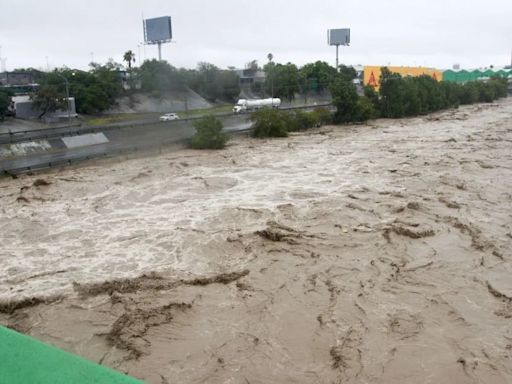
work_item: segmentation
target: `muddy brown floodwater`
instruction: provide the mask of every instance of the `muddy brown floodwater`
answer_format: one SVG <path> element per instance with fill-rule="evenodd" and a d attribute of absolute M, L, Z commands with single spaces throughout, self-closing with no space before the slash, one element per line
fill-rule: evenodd
<path fill-rule="evenodd" d="M 512 99 L 495 104 L 466 107 L 421 118 L 398 120 L 381 120 L 362 126 L 327 127 L 273 140 L 235 139 L 226 150 L 216 152 L 183 150 L 150 157 L 95 162 L 81 167 L 0 181 L 0 323 L 151 383 L 504 383 L 512 383 Z"/>

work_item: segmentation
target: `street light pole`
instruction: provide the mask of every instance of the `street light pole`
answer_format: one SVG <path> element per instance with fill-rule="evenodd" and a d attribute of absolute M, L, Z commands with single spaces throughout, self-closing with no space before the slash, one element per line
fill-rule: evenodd
<path fill-rule="evenodd" d="M 67 104 L 68 110 L 68 124 L 71 125 L 71 113 L 70 115 L 71 107 L 70 103 L 69 88 L 69 83 L 67 79 L 65 77 L 66 89 Z"/>
<path fill-rule="evenodd" d="M 271 79 L 271 95 L 273 101 L 274 95 L 274 70 L 272 61 L 273 59 L 273 54 L 271 53 L 270 52 L 267 56 L 269 63 Z M 272 100 L 272 104 L 273 106 L 273 102 Z"/>

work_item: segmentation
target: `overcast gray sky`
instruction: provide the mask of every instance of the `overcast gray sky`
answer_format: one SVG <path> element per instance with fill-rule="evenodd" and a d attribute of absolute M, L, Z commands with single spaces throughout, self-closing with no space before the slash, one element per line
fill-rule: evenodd
<path fill-rule="evenodd" d="M 110 58 L 120 62 L 124 51 L 131 49 L 139 57 L 139 44 L 142 40 L 142 13 L 145 17 L 172 16 L 174 43 L 163 46 L 163 58 L 175 66 L 192 68 L 200 61 L 207 61 L 222 67 L 232 66 L 241 67 L 253 58 L 265 64 L 267 53 L 272 52 L 277 62 L 293 62 L 299 65 L 318 60 L 325 60 L 335 65 L 335 48 L 327 46 L 326 33 L 327 28 L 351 27 L 352 31 L 352 45 L 341 49 L 341 62 L 345 64 L 391 65 L 424 65 L 447 69 L 457 62 L 466 68 L 493 65 L 510 65 L 512 44 L 512 0 L 315 0 L 216 0 L 86 0 L 0 0 L 0 43 L 3 57 L 7 57 L 7 70 L 27 66 L 46 68 L 48 60 L 50 68 L 64 66 L 86 69 L 94 54 L 94 61 L 103 62 Z M 157 56 L 157 46 L 140 47 L 140 57 L 153 58 Z"/>

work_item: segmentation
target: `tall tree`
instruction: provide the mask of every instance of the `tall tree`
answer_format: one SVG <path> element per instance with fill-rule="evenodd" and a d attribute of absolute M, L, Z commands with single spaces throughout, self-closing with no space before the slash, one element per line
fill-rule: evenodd
<path fill-rule="evenodd" d="M 135 63 L 135 54 L 130 50 L 126 51 L 123 56 L 123 61 L 125 61 L 128 65 L 129 70 L 131 70 L 132 62 Z"/>
<path fill-rule="evenodd" d="M 337 73 L 335 67 L 330 66 L 328 63 L 321 61 L 317 61 L 317 62 L 304 65 L 300 70 L 301 75 L 305 82 L 305 90 L 321 92 L 322 91 L 329 88 L 333 83 L 336 77 Z"/>
<path fill-rule="evenodd" d="M 56 86 L 52 85 L 44 85 L 39 88 L 36 94 L 32 96 L 33 104 L 35 108 L 41 111 L 39 118 L 43 117 L 46 113 L 54 112 L 61 108 L 65 108 L 67 104 L 67 101 L 65 96 Z"/>
<path fill-rule="evenodd" d="M 146 60 L 140 67 L 138 71 L 142 84 L 142 90 L 146 92 L 152 92 L 156 94 L 160 94 L 175 90 L 184 90 L 184 79 L 181 72 L 167 62 L 165 61 L 159 61 L 154 59 L 152 60 Z"/>
<path fill-rule="evenodd" d="M 294 99 L 296 93 L 300 92 L 300 74 L 296 65 L 291 63 L 284 64 L 276 64 L 272 62 L 266 64 L 264 68 L 266 75 L 265 87 L 268 94 L 272 93 L 272 87 L 273 89 L 273 93 L 275 97 L 279 97 L 290 101 Z"/>
<path fill-rule="evenodd" d="M 330 88 L 332 96 L 333 104 L 336 108 L 336 112 L 334 116 L 334 121 L 337 123 L 343 123 L 355 121 L 355 118 L 358 100 L 359 98 L 355 86 L 351 82 L 346 80 L 338 76 Z"/>

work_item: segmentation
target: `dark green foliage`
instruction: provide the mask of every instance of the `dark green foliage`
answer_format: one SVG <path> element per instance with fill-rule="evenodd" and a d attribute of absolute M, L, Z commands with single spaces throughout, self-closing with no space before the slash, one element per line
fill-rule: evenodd
<path fill-rule="evenodd" d="M 130 71 L 132 67 L 132 63 L 135 63 L 135 54 L 130 50 L 126 52 L 125 52 L 123 56 L 123 61 L 125 61 L 128 65 Z"/>
<path fill-rule="evenodd" d="M 331 124 L 333 121 L 333 115 L 331 111 L 324 107 L 317 107 L 313 112 L 316 116 L 316 118 L 320 125 Z"/>
<path fill-rule="evenodd" d="M 191 147 L 197 149 L 221 149 L 225 147 L 227 141 L 227 137 L 223 130 L 223 126 L 220 120 L 219 120 L 213 116 L 207 116 L 194 122 L 194 126 L 197 131 L 191 140 Z"/>
<path fill-rule="evenodd" d="M 354 84 L 350 81 L 348 81 L 340 76 L 335 81 L 331 87 L 331 91 L 333 104 L 337 109 L 332 120 L 336 123 L 345 123 L 355 121 L 357 120 L 359 114 L 358 107 L 359 109 L 358 102 L 359 97 Z"/>
<path fill-rule="evenodd" d="M 325 90 L 329 88 L 333 82 L 336 77 L 336 69 L 325 62 L 321 61 L 317 61 L 317 62 L 304 65 L 300 70 L 300 77 L 303 81 L 303 91 L 307 92 L 308 91 L 320 92 Z"/>
<path fill-rule="evenodd" d="M 109 109 L 116 103 L 116 98 L 122 94 L 122 90 L 121 79 L 119 73 L 116 69 L 103 66 L 96 66 L 91 72 L 75 71 L 73 75 L 67 74 L 63 74 L 70 80 L 70 95 L 75 97 L 76 107 L 78 113 L 89 114 L 99 113 Z"/>
<path fill-rule="evenodd" d="M 460 92 L 459 96 L 460 104 L 471 104 L 475 103 L 479 101 L 479 88 L 476 82 L 470 82 L 460 86 Z"/>
<path fill-rule="evenodd" d="M 406 107 L 407 99 L 406 101 L 407 95 L 406 86 L 402 80 L 401 74 L 393 73 L 386 68 L 382 68 L 381 72 L 380 87 L 380 112 L 383 117 L 399 118 L 405 116 Z"/>
<path fill-rule="evenodd" d="M 295 94 L 301 91 L 301 76 L 296 65 L 291 63 L 284 64 L 276 64 L 272 62 L 266 64 L 264 68 L 266 74 L 265 87 L 267 94 L 287 100 L 291 101 L 295 98 Z"/>
<path fill-rule="evenodd" d="M 6 91 L 0 89 L 0 120 L 4 120 L 4 117 L 7 115 L 9 106 L 11 102 L 11 95 Z"/>
<path fill-rule="evenodd" d="M 62 101 L 57 101 L 65 110 L 66 106 L 65 98 L 66 94 L 64 77 L 69 82 L 69 92 L 70 96 L 75 98 L 76 112 L 86 114 L 92 114 L 102 112 L 108 109 L 114 105 L 117 97 L 121 96 L 123 89 L 119 70 L 121 66 L 113 62 L 110 62 L 105 65 L 91 64 L 91 71 L 86 71 L 63 69 L 44 74 L 40 81 L 41 87 L 34 97 L 42 111 L 49 107 L 43 114 L 56 110 L 49 98 L 55 96 Z"/>
<path fill-rule="evenodd" d="M 288 136 L 288 129 L 287 124 L 290 124 L 289 116 L 284 112 L 271 108 L 262 108 L 252 114 L 251 119 L 253 122 L 253 136 L 258 138 L 273 137 L 284 137 Z"/>
<path fill-rule="evenodd" d="M 375 117 L 379 117 L 380 103 L 380 98 L 379 94 L 373 87 L 369 86 L 365 86 L 364 89 L 364 95 L 372 104 L 374 108 Z"/>
<path fill-rule="evenodd" d="M 446 107 L 458 107 L 461 102 L 461 85 L 451 82 L 446 82 L 444 81 L 440 83 L 440 87 L 441 91 L 444 95 L 445 100 L 446 104 Z"/>
<path fill-rule="evenodd" d="M 299 131 L 309 129 L 315 127 L 320 126 L 321 122 L 320 121 L 320 117 L 317 113 L 313 112 L 307 112 L 298 110 L 293 113 L 288 114 L 286 121 L 287 128 L 289 132 L 295 131 Z"/>
<path fill-rule="evenodd" d="M 236 101 L 240 93 L 239 79 L 239 75 L 233 70 L 220 70 L 217 77 L 217 82 L 219 89 L 220 99 L 227 101 Z"/>
<path fill-rule="evenodd" d="M 499 77 L 495 77 L 497 78 L 493 78 L 489 81 L 489 85 L 495 89 L 496 97 L 499 98 L 503 98 L 508 96 L 508 84 L 507 80 Z"/>
<path fill-rule="evenodd" d="M 88 72 L 95 77 L 96 82 L 90 78 L 91 84 L 95 84 L 101 88 L 105 94 L 105 97 L 108 101 L 108 105 L 106 104 L 99 107 L 98 112 L 100 112 L 109 108 L 115 104 L 117 98 L 121 95 L 123 91 L 121 73 L 120 75 L 121 65 L 113 62 L 114 61 L 110 61 L 104 65 L 93 65 L 92 71 Z M 75 82 L 72 77 L 70 81 L 72 86 Z M 79 70 L 75 72 L 79 75 Z"/>
<path fill-rule="evenodd" d="M 142 91 L 157 94 L 164 94 L 167 92 L 184 90 L 184 80 L 176 68 L 164 61 L 159 61 L 154 59 L 145 61 L 136 72 L 141 82 Z"/>
<path fill-rule="evenodd" d="M 356 70 L 352 67 L 349 67 L 344 65 L 340 65 L 339 67 L 339 71 L 336 77 L 340 77 L 342 79 L 347 82 L 351 82 L 356 78 L 357 74 Z"/>
<path fill-rule="evenodd" d="M 380 98 L 376 98 L 368 89 L 367 91 L 370 99 L 382 117 L 398 118 L 408 116 L 413 116 L 431 113 L 449 107 L 456 107 L 460 104 L 472 104 L 478 102 L 491 102 L 501 97 L 507 97 L 507 85 L 506 80 L 498 78 L 491 79 L 487 82 L 469 82 L 463 85 L 446 82 L 438 82 L 429 76 L 409 77 L 404 78 L 396 73 L 392 73 L 386 68 L 382 68 Z"/>
<path fill-rule="evenodd" d="M 479 101 L 488 103 L 493 102 L 496 98 L 497 100 L 496 90 L 492 85 L 484 83 L 478 83 L 479 97 Z"/>
<path fill-rule="evenodd" d="M 210 63 L 203 62 L 198 64 L 197 69 L 192 70 L 180 69 L 179 73 L 186 85 L 206 99 L 212 102 L 220 100 L 232 102 L 236 100 L 240 92 L 239 81 L 239 75 L 233 70 L 223 70 Z"/>
<path fill-rule="evenodd" d="M 354 115 L 352 121 L 357 122 L 365 122 L 371 119 L 375 118 L 376 114 L 375 109 L 371 101 L 367 97 L 363 96 L 358 98 Z"/>
<path fill-rule="evenodd" d="M 56 86 L 50 84 L 41 86 L 36 94 L 31 97 L 35 108 L 41 111 L 40 115 L 38 117 L 40 118 L 46 114 L 57 111 L 59 109 L 65 109 L 67 105 L 67 101 L 64 94 L 61 92 L 59 90 Z"/>

